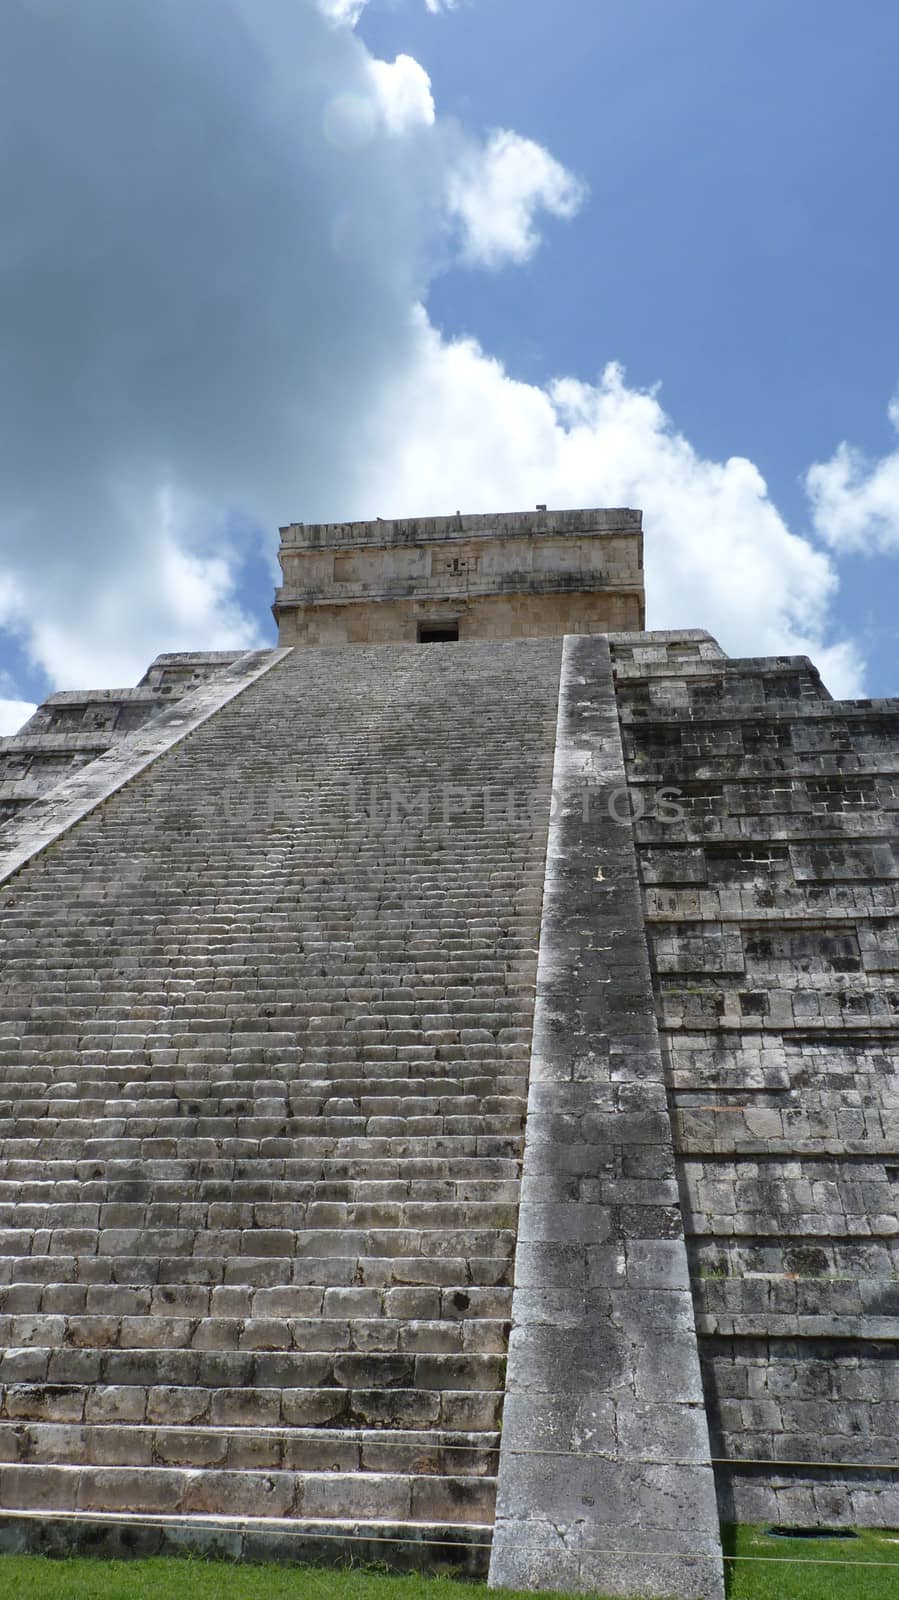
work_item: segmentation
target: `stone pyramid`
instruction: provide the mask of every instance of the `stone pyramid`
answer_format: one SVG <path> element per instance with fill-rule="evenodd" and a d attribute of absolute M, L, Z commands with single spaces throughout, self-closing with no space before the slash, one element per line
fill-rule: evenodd
<path fill-rule="evenodd" d="M 717 1600 L 723 1593 L 719 1520 L 896 1525 L 897 1312 L 897 702 L 834 703 L 806 659 L 729 660 L 705 632 L 645 633 L 639 512 L 538 513 L 283 529 L 277 649 L 158 658 L 138 689 L 54 695 L 2 750 L 0 853 L 0 1549 L 140 1552 L 189 1548 L 251 1559 L 365 1561 L 479 1573 L 510 1587 Z"/>

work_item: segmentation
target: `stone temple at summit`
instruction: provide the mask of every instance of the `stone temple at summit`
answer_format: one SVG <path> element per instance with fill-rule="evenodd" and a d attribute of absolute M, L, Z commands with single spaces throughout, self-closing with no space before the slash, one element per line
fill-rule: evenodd
<path fill-rule="evenodd" d="M 899 701 L 834 701 L 807 658 L 731 659 L 705 631 L 646 632 L 639 511 L 538 511 L 283 528 L 274 649 L 159 656 L 137 688 L 53 694 L 2 751 L 0 775 L 0 1551 L 201 1552 L 251 1560 L 376 1562 L 477 1575 L 509 1588 L 722 1600 L 722 1523 L 899 1527 L 899 842 Z"/>

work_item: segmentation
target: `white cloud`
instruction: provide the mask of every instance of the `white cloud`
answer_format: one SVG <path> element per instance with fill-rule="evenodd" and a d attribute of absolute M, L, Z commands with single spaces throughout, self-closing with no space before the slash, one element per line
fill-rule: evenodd
<path fill-rule="evenodd" d="M 554 507 L 629 506 L 644 509 L 649 627 L 708 627 L 731 654 L 812 654 L 833 692 L 851 696 L 861 691 L 861 663 L 851 643 L 826 646 L 823 640 L 837 579 L 826 555 L 790 531 L 769 498 L 763 477 L 751 462 L 738 457 L 719 463 L 703 458 L 678 431 L 655 394 L 630 388 L 618 366 L 609 365 L 595 386 L 564 379 L 545 390 L 514 380 L 472 341 L 444 342 L 420 309 L 417 315 L 417 355 L 382 397 L 366 442 L 370 463 L 365 501 L 352 505 L 352 514 L 423 515 L 458 506 L 471 510 L 527 508 L 541 501 Z"/>
<path fill-rule="evenodd" d="M 30 628 L 31 650 L 58 689 L 97 687 L 100 680 L 122 686 L 138 681 L 153 655 L 166 651 L 262 648 L 271 643 L 256 621 L 241 610 L 237 590 L 239 553 L 220 532 L 215 539 L 216 551 L 195 552 L 190 547 L 195 528 L 213 528 L 217 522 L 214 507 L 200 505 L 192 496 L 164 487 L 155 492 L 146 505 L 130 506 L 121 498 L 118 525 L 122 538 L 135 549 L 148 539 L 152 546 L 152 559 L 142 571 L 139 591 L 130 594 L 117 572 L 113 584 L 98 583 L 91 600 L 92 630 L 84 628 L 77 617 L 39 608 Z"/>
<path fill-rule="evenodd" d="M 576 213 L 586 194 L 584 186 L 540 145 L 509 130 L 495 130 L 485 148 L 472 152 L 451 176 L 448 194 L 449 209 L 462 226 L 464 257 L 472 264 L 496 267 L 511 261 L 521 263 L 531 258 L 540 241 L 534 221 L 541 210 L 566 220 Z"/>
<path fill-rule="evenodd" d="M 327 516 L 336 480 L 353 481 L 353 431 L 390 366 L 405 359 L 402 330 L 410 302 L 423 290 L 453 141 L 445 146 L 424 124 L 403 140 L 392 137 L 379 112 L 364 44 L 295 0 L 191 0 L 190 19 L 179 0 L 93 0 L 88 10 L 48 0 L 40 6 L 15 6 L 5 19 L 0 70 L 0 263 L 5 313 L 0 331 L 0 616 L 58 688 L 134 681 L 158 649 L 242 646 L 257 635 L 235 589 L 242 551 L 223 542 L 222 528 L 240 522 L 264 528 L 271 544 L 278 524 L 310 507 Z M 33 83 L 44 83 L 50 102 L 40 111 Z"/>
<path fill-rule="evenodd" d="M 22 726 L 34 713 L 37 708 L 35 704 L 23 700 L 0 698 L 0 736 L 4 737 L 18 733 Z"/>
<path fill-rule="evenodd" d="M 94 0 L 88 9 L 48 0 L 10 11 L 0 66 L 0 268 L 6 312 L 0 336 L 0 619 L 60 688 L 134 682 L 160 649 L 245 647 L 263 641 L 239 591 L 243 548 L 233 528 L 264 528 L 272 551 L 279 522 L 534 505 L 628 504 L 644 508 L 651 626 L 706 626 L 734 653 L 810 651 L 842 693 L 859 687 L 858 669 L 849 645 L 823 648 L 836 579 L 828 557 L 788 531 L 750 461 L 706 461 L 678 432 L 653 393 L 635 392 L 613 366 L 592 386 L 564 380 L 545 390 L 517 381 L 472 342 L 445 342 L 420 308 L 447 229 L 448 187 L 473 261 L 523 260 L 535 246 L 538 212 L 570 216 L 581 195 L 575 181 L 540 147 L 511 133 L 496 134 L 480 154 L 460 129 L 433 116 L 426 74 L 410 57 L 376 65 L 358 36 L 294 0 L 191 0 L 189 20 L 181 0 Z"/>
<path fill-rule="evenodd" d="M 380 108 L 390 133 L 403 134 L 421 125 L 430 126 L 435 122 L 435 108 L 429 75 L 415 59 L 405 54 L 399 54 L 392 63 L 376 59 L 371 60 L 369 68 Z"/>
<path fill-rule="evenodd" d="M 806 475 L 806 489 L 812 505 L 813 521 L 817 531 L 832 547 L 841 551 L 889 551 L 899 547 L 899 447 L 873 463 L 861 452 L 843 441 L 828 462 L 813 465 Z M 889 405 L 888 414 L 893 427 L 899 432 L 899 399 L 898 395 Z"/>
<path fill-rule="evenodd" d="M 319 8 L 323 15 L 333 22 L 354 27 L 365 7 L 367 0 L 316 0 Z"/>
<path fill-rule="evenodd" d="M 369 0 L 317 0 L 320 11 L 330 20 L 339 24 L 344 24 L 354 27 Z M 426 8 L 429 12 L 436 15 L 442 11 L 455 9 L 460 0 L 424 0 Z"/>

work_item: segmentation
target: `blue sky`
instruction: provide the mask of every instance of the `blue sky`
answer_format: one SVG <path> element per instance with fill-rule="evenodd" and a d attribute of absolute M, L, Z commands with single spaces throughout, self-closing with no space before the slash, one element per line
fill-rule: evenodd
<path fill-rule="evenodd" d="M 645 512 L 649 626 L 707 626 L 732 654 L 811 652 L 835 693 L 899 693 L 896 606 L 899 500 L 897 269 L 899 7 L 892 1 L 640 0 L 191 0 L 90 0 L 7 0 L 0 24 L 0 402 L 0 690 L 8 729 L 51 688 L 133 682 L 156 651 L 269 643 L 279 522 L 569 504 L 640 504 Z"/>
<path fill-rule="evenodd" d="M 591 381 L 608 359 L 621 361 L 636 384 L 662 383 L 662 399 L 692 442 L 708 456 L 748 455 L 759 465 L 779 506 L 797 529 L 809 526 L 802 478 L 810 462 L 828 457 L 843 438 L 878 458 L 895 446 L 885 408 L 899 381 L 899 8 L 890 0 L 788 0 L 612 0 L 475 0 L 438 15 L 393 0 L 371 0 L 359 27 L 377 55 L 409 51 L 426 65 L 438 104 L 467 122 L 523 128 L 590 183 L 589 201 L 522 270 L 475 282 L 459 272 L 439 278 L 428 298 L 433 317 L 450 332 L 471 331 L 516 373 L 538 383 L 565 372 Z M 865 641 L 870 693 L 899 694 L 899 574 L 896 557 L 855 555 L 840 560 L 840 615 Z"/>

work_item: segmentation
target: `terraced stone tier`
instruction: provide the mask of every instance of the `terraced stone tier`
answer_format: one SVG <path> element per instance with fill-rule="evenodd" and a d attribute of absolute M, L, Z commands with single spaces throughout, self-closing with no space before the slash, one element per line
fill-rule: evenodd
<path fill-rule="evenodd" d="M 50 695 L 17 734 L 0 738 L 0 829 L 81 767 L 89 763 L 153 719 L 160 710 L 171 707 L 195 686 L 220 674 L 239 659 L 239 652 L 205 652 L 197 654 L 180 653 L 157 656 L 137 688 L 90 691 L 63 691 Z"/>
<path fill-rule="evenodd" d="M 899 1518 L 899 1299 L 897 1295 L 899 1142 L 899 844 L 897 830 L 899 702 L 833 702 L 808 661 L 800 659 L 726 660 L 711 640 L 645 637 L 615 643 L 618 697 L 631 791 L 640 802 L 638 849 L 673 1116 L 721 1513 L 727 1520 L 895 1525 Z M 657 802 L 665 786 L 679 790 L 680 817 L 664 816 Z"/>
<path fill-rule="evenodd" d="M 0 1501 L 15 1539 L 34 1513 L 54 1513 L 74 1526 L 196 1527 L 301 1533 L 405 1560 L 458 1546 L 461 1565 L 484 1569 L 492 1522 L 561 642 L 310 650 L 285 659 L 21 870 L 0 893 L 0 1342 Z"/>

